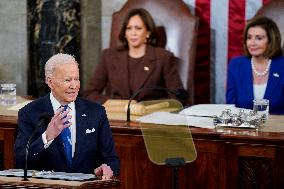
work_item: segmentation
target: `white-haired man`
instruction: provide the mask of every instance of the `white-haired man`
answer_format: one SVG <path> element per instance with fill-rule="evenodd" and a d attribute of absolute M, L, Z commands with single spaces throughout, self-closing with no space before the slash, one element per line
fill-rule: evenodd
<path fill-rule="evenodd" d="M 108 179 L 119 174 L 119 161 L 115 151 L 114 144 L 111 131 L 104 108 L 100 105 L 77 97 L 80 88 L 79 71 L 78 64 L 73 56 L 59 53 L 53 56 L 46 62 L 45 69 L 45 80 L 51 91 L 49 94 L 30 103 L 21 109 L 18 114 L 18 133 L 15 144 L 15 154 L 16 168 L 24 168 L 25 164 L 26 146 L 32 134 L 36 131 L 34 136 L 31 140 L 28 158 L 28 167 L 29 169 L 71 172 L 94 173 L 101 176 L 104 179 Z M 41 119 L 42 115 L 47 114 L 52 115 L 48 121 L 40 126 L 37 124 L 42 123 Z"/>

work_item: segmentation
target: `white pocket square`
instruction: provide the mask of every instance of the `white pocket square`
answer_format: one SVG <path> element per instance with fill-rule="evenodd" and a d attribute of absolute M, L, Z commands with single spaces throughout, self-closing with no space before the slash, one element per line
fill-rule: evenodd
<path fill-rule="evenodd" d="M 95 132 L 95 128 L 91 129 L 93 130 L 88 129 L 86 130 L 86 134 L 88 134 L 94 132 Z"/>
<path fill-rule="evenodd" d="M 86 114 L 82 114 L 82 117 L 86 117 Z"/>
<path fill-rule="evenodd" d="M 273 73 L 274 78 L 275 77 L 279 77 L 279 74 L 277 73 Z"/>

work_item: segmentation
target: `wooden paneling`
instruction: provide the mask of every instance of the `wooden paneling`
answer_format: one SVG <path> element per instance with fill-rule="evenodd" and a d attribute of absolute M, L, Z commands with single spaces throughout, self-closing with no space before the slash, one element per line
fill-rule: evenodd
<path fill-rule="evenodd" d="M 195 161 L 180 168 L 179 175 L 179 179 L 180 189 L 241 189 L 245 188 L 276 189 L 284 189 L 284 133 L 261 132 L 238 130 L 230 130 L 219 132 L 213 129 L 190 128 L 197 152 L 197 157 Z M 120 158 L 121 164 L 121 170 L 120 179 L 122 183 L 120 189 L 166 189 L 171 188 L 172 182 L 172 169 L 166 166 L 156 165 L 149 160 L 140 128 L 138 123 L 127 123 L 123 121 L 110 121 L 117 152 Z M 0 117 L 0 140 L 3 145 L 3 169 L 14 168 L 13 159 L 13 144 L 15 139 L 16 123 L 16 117 Z"/>
<path fill-rule="evenodd" d="M 1 162 L 3 162 L 2 166 L 1 164 L 0 167 L 3 169 L 7 169 L 14 168 L 14 154 L 13 152 L 14 148 L 14 144 L 16 135 L 17 117 L 15 116 L 0 116 L 0 137 L 1 147 L 0 149 L 2 150 L 1 155 Z"/>
<path fill-rule="evenodd" d="M 278 189 L 284 188 L 284 150 L 284 133 L 273 133 L 237 130 L 219 132 L 213 129 L 191 128 L 192 134 L 197 152 L 197 158 L 194 162 L 187 164 L 179 170 L 179 181 L 180 189 L 241 189 L 245 188 Z M 121 172 L 120 177 L 122 184 L 120 188 L 125 189 L 139 188 L 144 189 L 150 189 L 154 188 L 165 189 L 171 188 L 172 180 L 171 170 L 168 166 L 155 165 L 149 160 L 139 125 L 135 123 L 128 124 L 121 121 L 110 121 L 116 146 L 116 149 L 121 161 Z"/>

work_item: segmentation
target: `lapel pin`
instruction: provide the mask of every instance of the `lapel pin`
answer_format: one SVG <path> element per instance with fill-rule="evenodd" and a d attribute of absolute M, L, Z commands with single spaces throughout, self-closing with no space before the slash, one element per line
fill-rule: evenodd
<path fill-rule="evenodd" d="M 82 114 L 82 117 L 86 117 L 86 114 Z"/>
<path fill-rule="evenodd" d="M 273 73 L 274 78 L 275 77 L 279 77 L 279 74 L 277 73 Z"/>
<path fill-rule="evenodd" d="M 149 71 L 149 67 L 145 66 L 144 67 L 144 71 Z"/>

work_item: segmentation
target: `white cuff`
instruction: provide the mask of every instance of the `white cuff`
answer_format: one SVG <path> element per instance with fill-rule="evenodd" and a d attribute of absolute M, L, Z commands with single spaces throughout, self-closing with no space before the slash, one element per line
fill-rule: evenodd
<path fill-rule="evenodd" d="M 47 149 L 51 143 L 52 143 L 54 139 L 53 139 L 48 142 L 47 140 L 46 133 L 45 131 L 42 135 L 42 140 L 44 144 L 44 148 Z"/>

